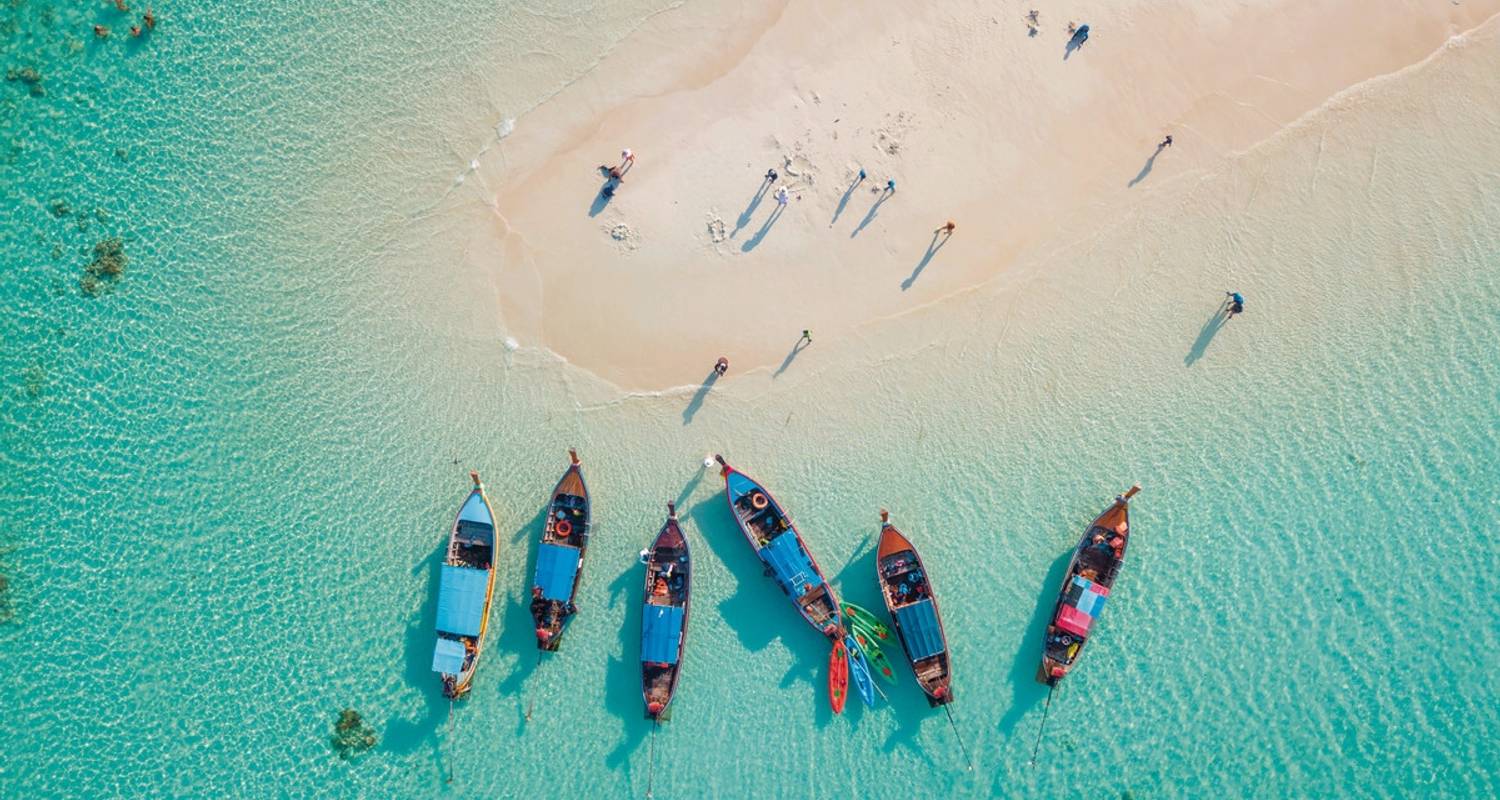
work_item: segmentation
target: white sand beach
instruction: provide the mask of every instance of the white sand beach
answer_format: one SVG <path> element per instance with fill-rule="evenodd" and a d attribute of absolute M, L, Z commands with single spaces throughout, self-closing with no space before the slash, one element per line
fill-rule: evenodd
<path fill-rule="evenodd" d="M 585 76 L 534 111 L 478 167 L 485 186 L 494 187 L 492 216 L 469 225 L 465 265 L 491 274 L 502 327 L 524 347 L 542 347 L 624 389 L 645 390 L 697 383 L 722 354 L 732 361 L 729 377 L 779 365 L 805 328 L 816 344 L 798 359 L 810 363 L 870 322 L 901 314 L 1033 263 L 1041 270 L 1070 240 L 1141 197 L 1213 170 L 1353 84 L 1419 62 L 1449 39 L 1500 12 L 1500 0 L 1458 3 L 1430 0 L 1223 3 L 1083 1 L 1040 9 L 1035 35 L 1029 35 L 1028 4 L 953 2 L 919 9 L 890 2 L 847 4 L 801 3 L 734 10 L 685 7 L 653 18 Z M 638 156 L 613 198 L 602 197 L 600 166 L 617 164 L 623 146 Z M 1069 22 L 1091 26 L 1086 45 L 1070 48 Z M 772 192 L 784 183 L 792 198 L 780 214 Z M 934 232 L 950 218 L 958 225 L 951 239 Z M 1158 153 L 1158 142 L 1169 133 L 1175 144 Z M 762 177 L 772 167 L 780 174 L 774 186 Z"/>

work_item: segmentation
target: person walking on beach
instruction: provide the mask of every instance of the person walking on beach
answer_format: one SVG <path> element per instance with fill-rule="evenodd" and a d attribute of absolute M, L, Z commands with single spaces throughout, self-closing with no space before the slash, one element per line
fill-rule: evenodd
<path fill-rule="evenodd" d="M 727 358 L 721 356 L 717 361 L 714 367 L 715 375 L 722 376 L 726 373 L 729 366 L 729 362 Z"/>
<path fill-rule="evenodd" d="M 623 149 L 621 154 L 622 162 L 621 167 L 632 164 L 634 163 L 635 157 L 632 150 L 628 148 Z"/>
<path fill-rule="evenodd" d="M 1226 320 L 1231 319 L 1238 314 L 1243 313 L 1244 309 L 1244 298 L 1239 292 L 1231 291 L 1226 293 L 1227 298 L 1225 302 L 1227 315 Z"/>
<path fill-rule="evenodd" d="M 888 179 L 885 189 L 886 192 L 893 194 L 896 189 L 896 183 L 894 179 Z"/>
<path fill-rule="evenodd" d="M 810 345 L 812 341 L 809 329 L 804 329 L 798 343 L 799 345 L 804 341 Z"/>
<path fill-rule="evenodd" d="M 866 179 L 867 175 L 865 168 L 859 168 L 856 184 Z"/>
<path fill-rule="evenodd" d="M 779 206 L 784 206 L 788 203 L 789 197 L 789 189 L 784 185 L 778 187 L 775 193 L 775 198 Z"/>
<path fill-rule="evenodd" d="M 776 170 L 773 168 L 768 170 L 764 176 L 767 183 L 774 183 L 778 180 L 779 176 Z"/>
<path fill-rule="evenodd" d="M 1158 150 L 1160 150 L 1171 147 L 1173 143 L 1173 137 L 1169 133 L 1158 145 Z"/>
<path fill-rule="evenodd" d="M 935 233 L 940 233 L 951 236 L 956 228 L 956 223 L 949 219 L 943 226 L 935 230 Z"/>

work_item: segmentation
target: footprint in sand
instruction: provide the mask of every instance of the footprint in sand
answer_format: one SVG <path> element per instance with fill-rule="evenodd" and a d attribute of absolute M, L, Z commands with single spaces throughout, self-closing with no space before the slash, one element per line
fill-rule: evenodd
<path fill-rule="evenodd" d="M 726 241 L 728 237 L 726 226 L 722 218 L 715 216 L 711 216 L 707 223 L 707 228 L 712 242 L 716 244 Z"/>
<path fill-rule="evenodd" d="M 639 234 L 625 222 L 616 222 L 605 228 L 608 233 L 621 249 L 634 250 L 639 247 Z"/>

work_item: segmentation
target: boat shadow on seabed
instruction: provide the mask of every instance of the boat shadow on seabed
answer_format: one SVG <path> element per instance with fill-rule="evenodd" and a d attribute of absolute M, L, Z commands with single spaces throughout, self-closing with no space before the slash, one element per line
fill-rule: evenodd
<path fill-rule="evenodd" d="M 644 576 L 639 566 L 634 565 L 614 579 L 609 586 L 609 616 L 614 617 L 620 604 L 624 604 L 624 618 L 619 628 L 619 657 L 611 657 L 606 668 L 605 705 L 608 711 L 621 719 L 623 727 L 621 742 L 607 755 L 606 764 L 611 770 L 634 765 L 631 755 L 639 749 L 651 731 L 652 721 L 646 716 L 641 689 L 641 667 L 639 659 L 642 618 L 641 598 Z"/>
<path fill-rule="evenodd" d="M 826 698 L 826 667 L 830 645 L 826 639 L 808 626 L 765 572 L 763 564 L 750 549 L 734 520 L 720 491 L 688 508 L 688 517 L 708 547 L 726 567 L 735 580 L 736 593 L 718 604 L 717 611 L 736 633 L 742 646 L 752 653 L 763 651 L 776 639 L 783 638 L 796 660 L 779 684 L 784 689 L 803 679 L 809 683 L 809 698 L 815 709 L 815 722 L 821 729 L 834 719 Z"/>
<path fill-rule="evenodd" d="M 429 578 L 420 611 L 407 622 L 404 637 L 405 662 L 403 676 L 406 683 L 419 692 L 423 700 L 424 712 L 417 720 L 392 719 L 387 726 L 381 744 L 382 748 L 398 754 L 408 754 L 427 744 L 433 744 L 433 757 L 435 766 L 441 767 L 441 754 L 437 746 L 436 733 L 446 718 L 448 704 L 444 697 L 438 677 L 431 669 L 434 631 L 440 572 L 448 546 L 447 539 L 435 539 L 435 546 L 432 552 L 411 570 L 414 579 L 425 572 Z"/>
<path fill-rule="evenodd" d="M 1048 568 L 1033 614 L 1026 626 L 1016 656 L 1011 660 L 1012 666 L 1008 678 L 1014 693 L 1012 702 L 997 726 L 1001 733 L 1008 736 L 1022 717 L 1046 699 L 1048 687 L 1036 679 L 1042 656 L 1042 645 L 1046 630 L 1056 605 L 1059 590 L 1073 554 L 1073 549 L 1069 548 L 1061 553 Z"/>

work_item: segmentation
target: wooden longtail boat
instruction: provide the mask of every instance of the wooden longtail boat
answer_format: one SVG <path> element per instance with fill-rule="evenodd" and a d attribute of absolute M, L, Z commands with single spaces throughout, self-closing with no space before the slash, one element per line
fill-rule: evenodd
<path fill-rule="evenodd" d="M 805 545 L 793 522 L 770 493 L 759 483 L 729 465 L 722 456 L 716 456 L 726 485 L 726 497 L 734 517 L 745 538 L 780 587 L 807 622 L 835 642 L 841 641 L 845 632 L 838 598 Z"/>
<path fill-rule="evenodd" d="M 1116 497 L 1115 501 L 1088 526 L 1080 539 L 1062 585 L 1052 619 L 1047 628 L 1042 662 L 1037 679 L 1055 687 L 1076 661 L 1089 637 L 1091 626 L 1103 608 L 1123 561 L 1130 537 L 1128 517 L 1128 502 L 1141 488 L 1136 484 L 1124 494 Z"/>
<path fill-rule="evenodd" d="M 886 606 L 913 671 L 932 708 L 952 702 L 950 653 L 938 606 L 926 568 L 913 545 L 889 520 L 888 511 L 881 510 L 882 525 L 876 560 L 878 581 Z"/>
<path fill-rule="evenodd" d="M 646 567 L 641 639 L 642 692 L 648 718 L 657 721 L 670 719 L 669 708 L 675 693 L 682 665 L 690 607 L 691 559 L 688 543 L 679 525 L 674 504 L 669 502 L 667 519 L 645 556 Z"/>
<path fill-rule="evenodd" d="M 450 530 L 449 541 L 440 575 L 436 624 L 437 637 L 432 665 L 433 671 L 440 673 L 444 695 L 451 699 L 459 699 L 468 694 L 483 648 L 494 587 L 496 571 L 494 565 L 497 546 L 494 515 L 477 472 L 470 472 L 473 487 L 458 513 Z"/>
<path fill-rule="evenodd" d="M 536 579 L 532 589 L 531 613 L 533 617 L 538 648 L 555 652 L 560 646 L 565 626 L 577 612 L 575 601 L 590 533 L 590 500 L 576 451 L 569 449 L 571 463 L 553 490 L 546 517 L 537 560 Z"/>

